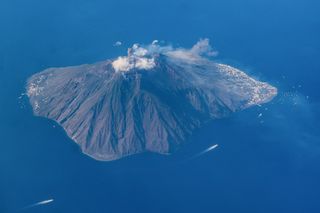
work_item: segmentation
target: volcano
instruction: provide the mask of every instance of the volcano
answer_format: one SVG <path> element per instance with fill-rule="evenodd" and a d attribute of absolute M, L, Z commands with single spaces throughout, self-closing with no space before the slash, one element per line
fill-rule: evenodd
<path fill-rule="evenodd" d="M 185 143 L 195 129 L 199 128 L 211 120 L 222 118 L 249 107 L 269 102 L 277 93 L 277 89 L 265 82 L 261 82 L 250 77 L 243 72 L 231 66 L 215 62 L 208 57 L 215 54 L 207 40 L 201 40 L 190 49 L 166 47 L 159 46 L 156 41 L 147 46 L 134 45 L 128 51 L 128 55 L 92 64 L 68 67 L 47 69 L 30 77 L 27 81 L 27 94 L 35 115 L 54 120 L 61 126 L 72 140 L 79 145 L 84 153 L 98 160 L 109 161 L 118 159 L 130 155 L 148 151 L 163 154 L 171 153 Z"/>

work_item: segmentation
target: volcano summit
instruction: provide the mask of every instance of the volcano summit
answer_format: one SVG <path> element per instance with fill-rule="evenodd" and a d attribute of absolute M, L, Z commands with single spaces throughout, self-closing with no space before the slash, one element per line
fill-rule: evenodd
<path fill-rule="evenodd" d="M 277 93 L 277 89 L 266 83 L 255 80 L 236 68 L 211 61 L 208 57 L 216 54 L 210 46 L 208 40 L 204 39 L 195 44 L 191 49 L 175 48 L 168 46 L 159 46 L 157 40 L 146 46 L 134 45 L 128 51 L 128 55 L 100 62 L 94 64 L 60 68 L 49 68 L 30 77 L 27 82 L 27 93 L 35 115 L 45 117 L 53 120 L 63 127 L 69 137 L 80 146 L 84 153 L 98 160 L 111 161 L 125 156 L 148 151 L 164 154 L 172 152 L 184 143 L 194 130 L 208 121 L 221 118 L 255 105 L 259 105 L 270 101 Z"/>

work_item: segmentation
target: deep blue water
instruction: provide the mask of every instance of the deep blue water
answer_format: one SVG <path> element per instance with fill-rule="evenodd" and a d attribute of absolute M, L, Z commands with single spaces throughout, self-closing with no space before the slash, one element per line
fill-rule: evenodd
<path fill-rule="evenodd" d="M 249 213 L 264 212 L 320 213 L 320 120 L 320 2 L 315 0 L 283 0 L 275 1 L 259 0 L 235 1 L 198 0 L 156 1 L 139 0 L 135 1 L 103 0 L 81 1 L 0 0 L 0 206 L 0 213 L 13 212 L 27 205 L 51 198 L 55 199 L 53 203 L 28 209 L 20 212 L 76 212 L 80 213 L 121 212 L 212 212 L 226 213 L 243 212 Z M 196 133 L 187 145 L 174 155 L 164 156 L 153 154 L 144 154 L 112 162 L 98 162 L 82 154 L 77 146 L 51 121 L 33 116 L 26 100 L 18 98 L 24 90 L 25 81 L 29 76 L 46 68 L 91 63 L 124 54 L 127 47 L 136 42 L 148 43 L 155 39 L 164 40 L 177 46 L 190 47 L 200 38 L 210 38 L 214 46 L 220 53 L 216 60 L 233 65 L 260 79 L 265 80 L 279 88 L 279 96 L 271 103 L 236 114 L 230 118 L 213 122 Z M 217 149 L 193 160 L 187 160 L 195 154 L 216 143 L 220 144 Z M 119 40 L 125 44 L 121 47 L 113 47 L 113 43 Z"/>

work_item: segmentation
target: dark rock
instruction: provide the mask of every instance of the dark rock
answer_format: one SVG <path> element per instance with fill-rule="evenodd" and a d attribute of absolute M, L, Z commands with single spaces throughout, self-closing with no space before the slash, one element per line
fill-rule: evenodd
<path fill-rule="evenodd" d="M 254 80 L 242 72 L 232 67 L 201 59 L 195 63 L 186 62 L 164 55 L 158 55 L 155 59 L 155 66 L 148 70 L 139 70 L 135 68 L 125 72 L 118 72 L 114 69 L 110 60 L 105 61 L 90 65 L 85 65 L 61 68 L 51 68 L 32 76 L 27 82 L 27 93 L 35 115 L 44 117 L 54 120 L 64 128 L 68 136 L 78 144 L 84 153 L 98 160 L 111 161 L 125 156 L 147 151 L 165 154 L 170 153 L 180 146 L 193 131 L 208 121 L 227 116 L 234 112 L 270 101 L 277 93 L 276 89 L 268 84 Z"/>

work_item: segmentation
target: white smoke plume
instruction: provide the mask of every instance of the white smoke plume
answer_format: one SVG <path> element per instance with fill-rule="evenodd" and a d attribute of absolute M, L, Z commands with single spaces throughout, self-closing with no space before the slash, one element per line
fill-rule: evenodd
<path fill-rule="evenodd" d="M 175 48 L 171 46 L 160 46 L 158 40 L 154 40 L 151 44 L 144 46 L 140 46 L 139 44 L 135 44 L 130 48 L 128 50 L 128 56 L 121 56 L 112 62 L 112 65 L 116 72 L 126 72 L 135 69 L 150 70 L 155 67 L 155 56 L 161 54 L 177 59 L 186 61 L 187 62 L 193 62 L 204 59 L 205 56 L 213 56 L 217 55 L 217 52 L 213 50 L 209 43 L 209 39 L 200 39 L 191 49 L 179 48 Z"/>

